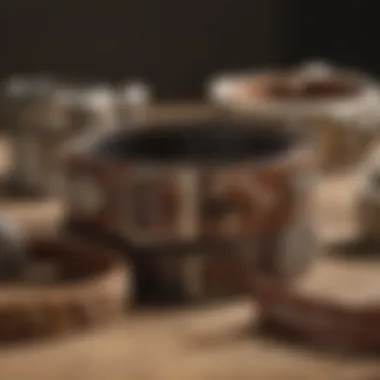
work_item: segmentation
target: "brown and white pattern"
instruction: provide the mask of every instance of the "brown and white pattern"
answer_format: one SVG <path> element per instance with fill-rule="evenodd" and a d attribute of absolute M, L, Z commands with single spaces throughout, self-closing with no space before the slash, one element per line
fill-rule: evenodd
<path fill-rule="evenodd" d="M 249 287 L 249 277 L 243 256 L 253 265 L 263 265 L 254 259 L 261 250 L 267 250 L 260 242 L 270 236 L 277 236 L 284 232 L 299 208 L 303 208 L 311 182 L 302 183 L 298 180 L 311 161 L 305 158 L 305 146 L 296 147 L 290 152 L 265 162 L 241 162 L 226 164 L 185 164 L 181 163 L 168 165 L 142 162 L 125 161 L 110 163 L 85 153 L 72 154 L 68 159 L 68 175 L 77 179 L 90 179 L 100 187 L 106 199 L 101 211 L 85 215 L 72 208 L 68 210 L 69 223 L 90 227 L 100 232 L 105 232 L 122 239 L 139 252 L 138 262 L 146 269 L 147 277 L 156 278 L 156 287 L 179 289 L 185 297 L 197 299 L 219 294 L 240 293 Z M 268 248 L 268 272 L 279 275 L 283 268 L 275 265 L 281 247 Z M 304 154 L 292 154 L 299 151 Z"/>
<path fill-rule="evenodd" d="M 210 97 L 213 102 L 237 116 L 280 120 L 289 122 L 291 127 L 301 128 L 314 137 L 318 168 L 324 171 L 335 171 L 356 165 L 362 157 L 371 139 L 378 134 L 380 115 L 378 108 L 380 93 L 375 82 L 361 73 L 327 64 L 316 62 L 286 70 L 277 70 L 255 73 L 239 73 L 222 76 L 211 81 L 210 88 Z"/>
<path fill-rule="evenodd" d="M 128 185 L 129 196 L 127 202 L 125 225 L 125 236 L 135 244 L 149 245 L 174 241 L 192 241 L 198 237 L 197 227 L 198 219 L 196 214 L 198 199 L 197 193 L 198 189 L 197 181 L 198 173 L 196 169 L 180 170 L 175 169 L 166 171 L 153 168 L 143 168 L 137 172 L 133 168 L 131 181 Z"/>
<path fill-rule="evenodd" d="M 94 194 L 99 194 L 98 202 L 109 205 L 103 207 L 114 207 L 116 212 L 124 215 L 123 229 L 126 237 L 139 244 L 152 245 L 159 243 L 182 242 L 194 242 L 203 237 L 210 237 L 232 239 L 259 233 L 268 229 L 277 230 L 290 217 L 300 190 L 293 186 L 292 171 L 285 165 L 271 168 L 239 167 L 228 169 L 179 168 L 163 171 L 158 169 L 136 168 L 114 170 L 115 174 L 111 176 L 107 169 L 100 164 L 82 162 L 77 165 L 73 164 L 71 178 L 72 194 L 80 195 L 75 189 L 75 184 L 91 182 Z M 85 221 L 91 219 L 91 215 L 80 215 L 80 208 L 73 207 L 70 211 L 73 219 Z M 120 197 L 111 197 L 105 194 L 106 189 L 114 194 L 118 193 Z M 106 203 L 100 200 L 101 192 L 106 198 Z M 110 220 L 100 220 L 104 227 Z M 98 213 L 93 211 L 92 219 Z M 88 193 L 88 202 L 92 194 Z"/>

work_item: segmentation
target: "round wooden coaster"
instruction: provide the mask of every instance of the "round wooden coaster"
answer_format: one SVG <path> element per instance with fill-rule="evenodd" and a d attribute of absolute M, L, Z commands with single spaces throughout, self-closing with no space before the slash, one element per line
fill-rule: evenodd
<path fill-rule="evenodd" d="M 105 249 L 85 241 L 73 238 L 58 238 L 54 240 L 35 241 L 31 242 L 29 249 L 31 263 L 23 277 L 0 288 L 0 340 L 10 341 L 20 339 L 54 335 L 95 325 L 109 321 L 122 313 L 126 300 L 131 298 L 131 282 L 129 270 L 117 253 Z"/>

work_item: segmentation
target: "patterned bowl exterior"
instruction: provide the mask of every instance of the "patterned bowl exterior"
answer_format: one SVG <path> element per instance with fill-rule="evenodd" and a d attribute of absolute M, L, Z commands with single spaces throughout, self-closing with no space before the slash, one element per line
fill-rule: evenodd
<path fill-rule="evenodd" d="M 69 224 L 86 228 L 99 233 L 120 238 L 135 251 L 134 260 L 137 266 L 154 285 L 150 285 L 166 293 L 171 289 L 187 298 L 196 298 L 241 293 L 247 289 L 247 279 L 250 275 L 250 270 L 246 271 L 245 262 L 241 257 L 250 257 L 253 265 L 257 245 L 264 241 L 270 241 L 274 235 L 283 234 L 286 227 L 303 212 L 307 197 L 310 150 L 304 146 L 295 145 L 286 154 L 261 162 L 255 161 L 224 164 L 183 164 L 160 165 L 123 161 L 113 163 L 90 154 L 84 149 L 68 155 L 67 170 L 69 179 L 68 216 Z M 270 271 L 281 271 L 275 267 L 276 253 L 266 265 Z"/>
<path fill-rule="evenodd" d="M 380 243 L 380 217 L 380 174 L 379 167 L 380 149 L 379 142 L 375 140 L 362 162 L 362 164 L 359 168 L 359 175 L 356 195 L 357 203 L 357 216 L 361 239 L 365 242 L 377 245 Z"/>

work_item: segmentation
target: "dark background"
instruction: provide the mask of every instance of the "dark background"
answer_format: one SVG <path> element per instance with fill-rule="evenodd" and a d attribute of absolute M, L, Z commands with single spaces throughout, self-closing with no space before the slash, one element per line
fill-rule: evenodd
<path fill-rule="evenodd" d="M 155 87 L 157 95 L 161 98 L 194 98 L 202 95 L 205 80 L 214 72 L 243 68 L 259 68 L 265 65 L 289 65 L 305 59 L 323 57 L 339 63 L 362 68 L 376 75 L 380 74 L 380 48 L 377 43 L 380 33 L 379 2 L 375 0 L 318 1 L 296 0 L 110 0 L 87 1 L 83 0 L 37 0 L 31 1 L 17 0 L 9 1 L 3 0 L 0 9 L 0 43 L 2 47 L 0 61 L 0 77 L 15 73 L 51 71 L 68 77 L 117 81 L 130 77 L 146 79 Z"/>

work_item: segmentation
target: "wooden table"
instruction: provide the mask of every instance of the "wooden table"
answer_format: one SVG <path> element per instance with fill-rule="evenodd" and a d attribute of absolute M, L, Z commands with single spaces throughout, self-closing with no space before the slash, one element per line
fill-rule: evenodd
<path fill-rule="evenodd" d="M 312 380 L 380 380 L 380 362 L 373 360 L 351 360 L 319 354 L 297 348 L 263 340 L 252 332 L 252 325 L 255 319 L 255 307 L 253 302 L 243 299 L 191 310 L 136 311 L 113 325 L 102 329 L 48 342 L 35 343 L 27 346 L 9 347 L 0 349 L 0 379 L 9 380 L 184 380 L 256 380 L 301 380 L 305 379 Z M 354 181 L 352 176 L 328 179 L 315 189 L 315 217 L 321 239 L 341 239 L 356 232 L 354 209 Z M 28 233 L 49 233 L 58 229 L 64 211 L 58 201 L 52 200 L 42 205 L 29 203 L 22 204 L 10 203 L 3 200 L 1 209 L 21 221 Z M 320 281 L 324 281 L 322 272 Z M 331 265 L 330 272 L 335 270 Z"/>

